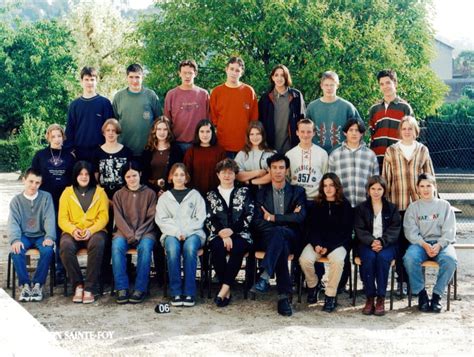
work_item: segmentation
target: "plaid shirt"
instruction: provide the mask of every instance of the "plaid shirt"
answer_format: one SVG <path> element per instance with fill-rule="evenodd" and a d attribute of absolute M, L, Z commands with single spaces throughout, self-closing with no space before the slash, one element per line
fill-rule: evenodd
<path fill-rule="evenodd" d="M 429 153 L 428 148 L 424 145 L 417 142 L 415 149 L 409 162 L 405 157 L 398 143 L 389 146 L 384 157 L 382 175 L 387 182 L 387 195 L 392 203 L 396 204 L 400 211 L 406 210 L 409 204 L 420 198 L 416 190 L 416 183 L 418 176 L 422 173 L 427 173 L 434 175 L 433 165 Z"/>
<path fill-rule="evenodd" d="M 329 168 L 328 172 L 333 172 L 339 177 L 343 186 L 344 195 L 350 201 L 352 208 L 366 200 L 366 185 L 368 180 L 371 176 L 379 174 L 379 168 L 376 156 L 373 151 L 368 148 L 365 143 L 361 143 L 358 149 L 352 151 L 346 144 L 345 140 L 342 145 L 331 153 L 329 157 Z"/>

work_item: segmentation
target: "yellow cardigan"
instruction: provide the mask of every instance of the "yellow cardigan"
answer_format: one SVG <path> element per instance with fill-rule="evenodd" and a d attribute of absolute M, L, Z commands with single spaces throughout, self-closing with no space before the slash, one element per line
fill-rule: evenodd
<path fill-rule="evenodd" d="M 103 188 L 97 185 L 90 207 L 84 212 L 76 195 L 72 186 L 67 186 L 60 197 L 59 205 L 58 220 L 58 224 L 62 231 L 71 235 L 75 229 L 87 229 L 93 234 L 98 232 L 104 230 L 108 222 L 109 216 L 108 210 L 109 208 L 109 200 Z"/>

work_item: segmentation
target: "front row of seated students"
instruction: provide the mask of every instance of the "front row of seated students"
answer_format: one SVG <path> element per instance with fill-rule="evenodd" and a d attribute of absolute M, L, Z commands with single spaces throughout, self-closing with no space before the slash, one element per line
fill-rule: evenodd
<path fill-rule="evenodd" d="M 269 280 L 275 273 L 277 280 L 278 312 L 286 317 L 292 314 L 290 299 L 292 286 L 288 264 L 289 255 L 304 246 L 300 261 L 308 286 L 308 303 L 315 303 L 318 280 L 314 272 L 314 263 L 322 257 L 329 258 L 328 282 L 325 291 L 324 311 L 331 312 L 336 308 L 336 292 L 353 225 L 356 233 L 357 253 L 361 260 L 361 275 L 367 300 L 362 313 L 382 315 L 390 263 L 395 258 L 401 218 L 395 206 L 385 199 L 386 184 L 382 177 L 374 176 L 368 180 L 368 199 L 356 207 L 354 214 L 344 195 L 339 178 L 333 172 L 323 176 L 315 203 L 308 213 L 312 226 L 305 241 L 302 229 L 306 214 L 304 189 L 285 182 L 290 159 L 277 153 L 267 160 L 271 182 L 258 190 L 255 199 L 251 199 L 248 188 L 234 186 L 238 165 L 229 158 L 217 163 L 216 172 L 220 184 L 217 189 L 208 193 L 205 201 L 197 191 L 186 187 L 190 177 L 184 164 L 176 163 L 170 168 L 169 179 L 174 188 L 163 193 L 156 204 L 156 193 L 140 183 L 141 168 L 134 161 L 124 166 L 121 173 L 126 185 L 114 195 L 115 228 L 112 257 L 118 303 L 141 302 L 147 292 L 152 249 L 156 238 L 155 221 L 161 232 L 161 244 L 165 247 L 173 306 L 194 306 L 198 250 L 204 246 L 206 239 L 204 224 L 210 232 L 208 241 L 220 287 L 214 301 L 221 308 L 231 303 L 231 290 L 244 255 L 252 249 L 266 251 L 262 264 L 263 271 L 251 290 L 262 294 L 269 289 Z M 416 184 L 421 199 L 411 204 L 406 211 L 403 227 L 407 238 L 411 244 L 403 258 L 413 294 L 418 295 L 420 311 L 441 312 L 440 300 L 458 264 L 453 244 L 455 240 L 455 218 L 449 203 L 435 196 L 436 186 L 434 176 L 421 174 Z M 108 219 L 109 202 L 105 191 L 97 185 L 90 164 L 80 160 L 73 168 L 73 184 L 65 189 L 60 198 L 58 221 L 62 231 L 60 255 L 74 290 L 73 302 L 90 303 L 94 301 L 99 278 Z M 8 227 L 13 260 L 21 288 L 20 301 L 39 301 L 53 254 L 55 231 L 54 209 L 51 195 L 38 189 L 42 181 L 41 173 L 29 168 L 24 177 L 24 191 L 13 198 L 10 204 Z M 421 263 L 428 259 L 437 261 L 440 266 L 431 301 L 426 291 Z M 136 248 L 138 252 L 137 281 L 130 297 L 125 265 L 125 254 L 128 248 Z M 32 282 L 27 274 L 25 252 L 34 247 L 39 250 L 41 256 Z M 87 269 L 84 281 L 75 253 L 80 247 L 88 250 Z M 184 282 L 181 281 L 181 254 L 184 261 Z"/>

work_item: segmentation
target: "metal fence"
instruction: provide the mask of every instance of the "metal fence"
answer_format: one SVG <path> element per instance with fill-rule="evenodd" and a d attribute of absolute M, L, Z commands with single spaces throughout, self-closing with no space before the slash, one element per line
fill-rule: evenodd
<path fill-rule="evenodd" d="M 438 189 L 441 197 L 448 200 L 452 205 L 462 211 L 457 216 L 458 228 L 467 228 L 474 232 L 474 121 L 470 123 L 456 123 L 456 121 L 436 118 L 430 118 L 420 123 L 421 132 L 418 140 L 428 147 L 434 167 L 438 185 Z"/>

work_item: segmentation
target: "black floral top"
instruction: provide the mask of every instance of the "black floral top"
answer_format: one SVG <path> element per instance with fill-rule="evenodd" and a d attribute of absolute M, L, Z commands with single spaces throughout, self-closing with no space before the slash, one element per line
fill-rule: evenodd
<path fill-rule="evenodd" d="M 253 216 L 254 210 L 254 204 L 251 198 L 250 192 L 247 187 L 242 187 L 238 188 L 234 188 L 230 196 L 230 207 L 228 207 L 225 200 L 220 193 L 216 190 L 209 191 L 206 196 L 206 208 L 207 214 L 205 223 L 210 233 L 209 237 L 209 241 L 218 236 L 218 232 L 225 228 L 230 228 L 234 233 L 239 235 L 244 239 L 252 243 L 252 239 L 249 229 Z"/>

